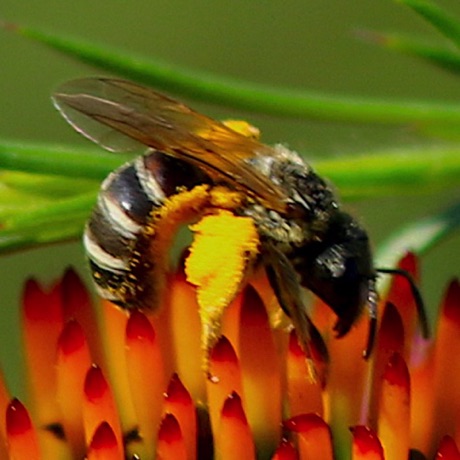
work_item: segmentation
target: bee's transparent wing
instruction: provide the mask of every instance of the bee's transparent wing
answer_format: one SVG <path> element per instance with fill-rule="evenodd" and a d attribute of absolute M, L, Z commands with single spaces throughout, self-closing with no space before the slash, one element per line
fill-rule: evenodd
<path fill-rule="evenodd" d="M 277 210 L 283 210 L 285 206 L 285 193 L 265 176 L 253 168 L 247 161 L 259 155 L 273 156 L 275 154 L 272 148 L 240 134 L 222 124 L 194 111 L 185 105 L 147 88 L 125 80 L 106 78 L 87 78 L 69 82 L 61 86 L 52 98 L 56 106 L 70 124 L 79 132 L 110 151 L 124 151 L 146 146 L 154 148 L 192 163 L 204 169 L 209 174 L 260 198 L 268 206 Z"/>

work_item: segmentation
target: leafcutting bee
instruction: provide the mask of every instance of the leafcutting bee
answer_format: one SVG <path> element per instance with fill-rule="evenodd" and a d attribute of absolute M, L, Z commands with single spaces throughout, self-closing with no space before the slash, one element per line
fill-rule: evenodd
<path fill-rule="evenodd" d="M 150 149 L 108 176 L 102 185 L 96 206 L 85 230 L 84 241 L 95 282 L 101 295 L 125 308 L 150 308 L 155 302 L 156 288 L 151 275 L 156 262 L 147 249 L 150 240 L 158 236 L 155 231 L 145 232 L 152 215 L 162 208 L 166 199 L 202 184 L 212 187 L 223 186 L 241 193 L 244 199 L 234 214 L 253 218 L 260 238 L 260 262 L 266 269 L 269 280 L 282 308 L 290 318 L 305 348 L 309 340 L 319 335 L 307 314 L 301 293 L 301 287 L 307 288 L 319 297 L 334 311 L 338 318 L 334 328 L 338 337 L 346 335 L 363 310 L 367 309 L 370 319 L 368 352 L 373 342 L 377 313 L 376 275 L 379 270 L 374 267 L 368 234 L 354 218 L 342 210 L 332 189 L 299 155 L 281 145 L 267 146 L 199 113 L 180 103 L 153 90 L 124 80 L 108 78 L 86 78 L 65 83 L 54 95 L 54 103 L 65 118 L 76 130 L 110 151 L 118 151 L 146 145 Z M 422 322 L 426 330 L 425 314 L 420 306 Z"/>

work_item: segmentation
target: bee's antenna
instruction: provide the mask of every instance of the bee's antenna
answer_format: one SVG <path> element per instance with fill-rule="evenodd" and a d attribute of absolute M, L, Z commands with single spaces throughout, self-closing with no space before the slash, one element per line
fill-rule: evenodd
<path fill-rule="evenodd" d="M 411 290 L 415 303 L 423 336 L 425 339 L 429 338 L 430 334 L 428 321 L 425 307 L 420 291 L 417 286 L 411 274 L 407 271 L 402 269 L 384 268 L 376 268 L 376 272 L 382 273 L 401 276 L 405 278 L 408 282 L 410 286 Z"/>

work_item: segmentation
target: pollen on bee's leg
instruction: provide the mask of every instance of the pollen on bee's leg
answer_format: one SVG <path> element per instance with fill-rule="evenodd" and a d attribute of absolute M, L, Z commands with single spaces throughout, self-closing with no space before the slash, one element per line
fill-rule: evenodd
<path fill-rule="evenodd" d="M 241 400 L 238 394 L 234 392 L 226 398 L 221 411 L 219 427 L 215 436 L 215 448 L 216 458 L 223 460 L 232 460 L 236 459 L 243 460 L 255 460 L 256 454 L 252 433 L 242 405 Z"/>
<path fill-rule="evenodd" d="M 245 409 L 248 420 L 254 435 L 255 442 L 258 452 L 273 452 L 277 445 L 281 436 L 281 416 L 282 396 L 281 367 L 280 358 L 273 337 L 266 310 L 258 294 L 252 287 L 248 286 L 243 293 L 241 313 L 241 325 L 239 339 L 240 362 L 243 379 L 243 385 Z"/>
<path fill-rule="evenodd" d="M 247 122 L 243 120 L 228 119 L 223 121 L 222 123 L 229 128 L 248 138 L 259 139 L 260 135 L 260 130 Z"/>
<path fill-rule="evenodd" d="M 58 400 L 62 413 L 61 420 L 67 440 L 76 456 L 83 457 L 85 453 L 85 440 L 83 432 L 83 416 L 82 412 L 83 396 L 83 386 L 88 368 L 90 367 L 92 361 L 85 335 L 82 328 L 77 321 L 71 320 L 65 326 L 58 340 L 56 367 L 57 383 L 56 399 Z"/>
<path fill-rule="evenodd" d="M 107 422 L 102 422 L 96 429 L 91 439 L 86 457 L 87 460 L 99 460 L 104 459 L 119 460 L 123 460 L 124 458 L 123 446 L 119 444 L 119 441 L 111 427 Z"/>
<path fill-rule="evenodd" d="M 259 240 L 257 230 L 252 219 L 248 218 L 235 216 L 229 210 L 219 210 L 214 214 L 205 216 L 196 224 L 190 227 L 194 234 L 194 239 L 190 249 L 190 254 L 186 259 L 185 270 L 188 281 L 196 286 L 202 334 L 201 339 L 201 344 L 204 355 L 204 368 L 207 369 L 209 352 L 217 342 L 222 333 L 222 320 L 224 313 L 239 291 L 246 276 L 246 271 L 254 261 L 258 252 Z"/>
<path fill-rule="evenodd" d="M 302 414 L 291 418 L 284 422 L 284 426 L 289 430 L 297 434 L 299 454 L 301 459 L 310 459 L 333 460 L 333 453 L 331 432 L 329 427 L 321 417 L 316 414 L 308 413 L 310 414 Z"/>
<path fill-rule="evenodd" d="M 163 410 L 164 414 L 172 414 L 179 424 L 182 434 L 183 441 L 187 454 L 187 460 L 193 460 L 196 458 L 197 446 L 196 447 L 197 431 L 197 424 L 195 406 L 190 394 L 182 383 L 176 373 L 171 378 L 167 389 L 164 398 Z"/>
<path fill-rule="evenodd" d="M 126 353 L 127 371 L 131 394 L 137 421 L 136 428 L 142 435 L 142 446 L 136 446 L 136 452 L 142 457 L 148 458 L 153 457 L 156 449 L 157 430 L 160 422 L 163 396 L 167 383 L 167 378 L 164 371 L 163 359 L 157 337 L 152 325 L 147 317 L 139 311 L 132 311 L 126 326 Z"/>

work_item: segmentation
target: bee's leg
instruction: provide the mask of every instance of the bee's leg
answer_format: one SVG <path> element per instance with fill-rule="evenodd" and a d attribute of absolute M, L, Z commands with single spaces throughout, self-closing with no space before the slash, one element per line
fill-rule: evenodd
<path fill-rule="evenodd" d="M 319 353 L 321 361 L 327 363 L 328 361 L 328 353 L 324 342 L 319 332 L 312 322 L 308 315 L 302 298 L 300 285 L 298 281 L 298 277 L 292 265 L 285 255 L 277 249 L 271 246 L 267 248 L 265 256 L 265 263 L 267 276 L 282 309 L 290 318 L 296 331 L 297 336 L 300 345 L 307 357 L 307 363 L 311 377 L 315 379 L 319 378 L 313 363 L 312 346 Z"/>

